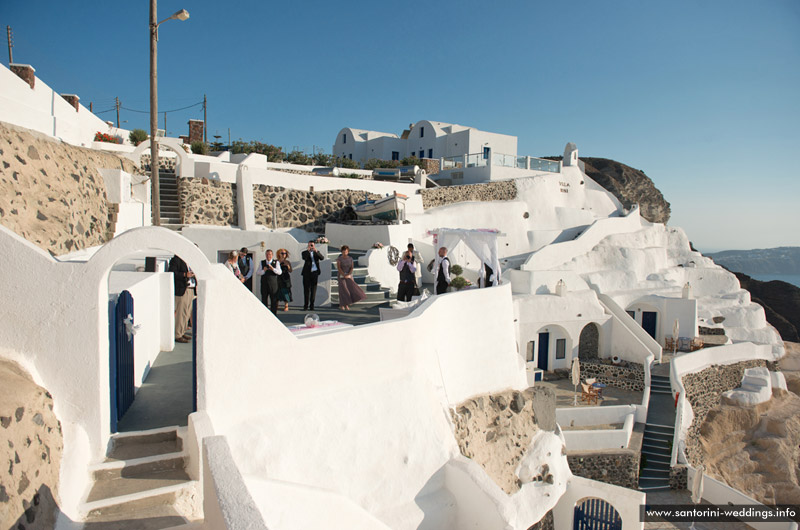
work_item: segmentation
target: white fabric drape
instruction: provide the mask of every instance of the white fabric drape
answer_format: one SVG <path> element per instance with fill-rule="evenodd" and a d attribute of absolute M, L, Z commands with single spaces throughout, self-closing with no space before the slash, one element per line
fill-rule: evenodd
<path fill-rule="evenodd" d="M 446 247 L 450 252 L 462 240 L 477 257 L 481 264 L 478 270 L 482 285 L 489 284 L 496 287 L 500 282 L 500 265 L 497 248 L 497 232 L 485 230 L 471 230 L 440 228 L 429 232 L 434 236 L 434 244 L 437 254 L 437 267 L 439 262 L 438 253 L 439 248 Z M 489 266 L 494 272 L 489 279 L 485 278 L 486 272 L 484 264 Z"/>

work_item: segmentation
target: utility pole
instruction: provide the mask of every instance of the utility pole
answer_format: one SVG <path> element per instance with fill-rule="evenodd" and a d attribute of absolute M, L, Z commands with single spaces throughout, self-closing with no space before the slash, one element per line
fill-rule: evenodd
<path fill-rule="evenodd" d="M 150 98 L 151 164 L 152 208 L 152 217 L 154 226 L 160 226 L 160 188 L 159 173 L 158 144 L 156 135 L 157 129 L 157 109 L 158 105 L 157 96 L 157 41 L 158 37 L 157 4 L 157 0 L 150 0 L 149 22 L 150 36 Z"/>
<path fill-rule="evenodd" d="M 91 114 L 93 111 L 93 102 L 90 102 L 89 105 L 89 109 Z"/>
<path fill-rule="evenodd" d="M 120 126 L 120 117 L 119 113 L 120 107 L 120 103 L 118 97 L 115 97 L 116 118 L 117 122 L 117 128 L 121 127 Z"/>
<path fill-rule="evenodd" d="M 207 99 L 205 93 L 204 95 L 203 106 L 204 118 L 203 122 L 204 124 L 204 132 L 203 139 L 204 143 L 207 143 L 207 129 L 208 131 L 207 122 Z"/>
<path fill-rule="evenodd" d="M 230 132 L 230 128 L 228 128 L 228 144 L 227 144 L 230 150 L 231 143 Z"/>
<path fill-rule="evenodd" d="M 165 138 L 167 135 L 167 111 L 164 111 L 164 132 Z"/>
<path fill-rule="evenodd" d="M 8 48 L 9 60 L 9 64 L 13 64 L 13 58 L 12 53 L 13 43 L 12 32 L 11 27 L 7 25 L 7 30 Z"/>

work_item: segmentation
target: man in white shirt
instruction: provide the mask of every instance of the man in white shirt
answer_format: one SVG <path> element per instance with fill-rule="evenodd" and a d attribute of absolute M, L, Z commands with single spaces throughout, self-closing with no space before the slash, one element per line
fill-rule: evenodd
<path fill-rule="evenodd" d="M 316 250 L 314 241 L 309 241 L 307 249 L 300 254 L 304 261 L 304 265 L 301 274 L 303 279 L 304 299 L 304 303 L 303 310 L 314 310 L 315 298 L 319 276 L 321 272 L 320 264 L 325 258 L 320 252 Z"/>
<path fill-rule="evenodd" d="M 262 303 L 270 309 L 274 314 L 277 314 L 278 300 L 278 278 L 282 272 L 280 262 L 273 257 L 273 250 L 267 249 L 265 256 L 266 259 L 261 261 L 261 265 L 257 271 L 257 275 L 262 276 L 261 283 L 261 287 Z"/>
<path fill-rule="evenodd" d="M 449 258 L 447 258 L 447 247 L 439 247 L 438 254 L 434 269 L 434 282 L 437 295 L 445 293 L 449 287 L 451 281 L 450 272 L 450 263 Z"/>

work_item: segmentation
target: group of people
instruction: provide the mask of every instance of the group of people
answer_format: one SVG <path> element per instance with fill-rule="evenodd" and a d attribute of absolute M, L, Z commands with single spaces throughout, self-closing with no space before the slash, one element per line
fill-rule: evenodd
<path fill-rule="evenodd" d="M 422 258 L 412 243 L 408 243 L 406 251 L 397 265 L 400 277 L 397 292 L 398 301 L 410 302 L 413 296 L 419 294 L 421 270 L 418 264 L 423 262 Z M 447 255 L 447 247 L 439 247 L 438 256 L 434 263 L 433 271 L 436 295 L 447 292 L 451 282 L 450 269 L 450 261 Z"/>
<path fill-rule="evenodd" d="M 289 303 L 293 301 L 292 294 L 292 276 L 293 269 L 290 259 L 290 252 L 284 248 L 279 249 L 275 254 L 272 249 L 266 250 L 264 259 L 256 266 L 252 255 L 247 248 L 243 247 L 240 251 L 231 251 L 228 255 L 225 265 L 248 289 L 252 291 L 252 280 L 253 274 L 261 277 L 261 300 L 273 313 L 277 314 L 279 303 L 283 302 L 283 311 L 289 311 Z M 301 274 L 303 279 L 304 293 L 304 305 L 303 310 L 313 310 L 318 280 L 321 271 L 320 264 L 325 258 L 316 248 L 313 241 L 308 243 L 308 249 L 302 252 L 301 257 L 305 261 Z"/>

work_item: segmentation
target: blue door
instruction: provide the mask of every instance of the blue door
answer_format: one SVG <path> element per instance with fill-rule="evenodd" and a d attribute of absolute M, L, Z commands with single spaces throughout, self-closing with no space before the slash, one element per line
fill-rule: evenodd
<path fill-rule="evenodd" d="M 549 333 L 538 333 L 539 340 L 539 344 L 537 358 L 537 368 L 547 372 L 548 367 L 549 341 Z"/>
<path fill-rule="evenodd" d="M 598 498 L 590 498 L 575 506 L 573 530 L 621 530 L 622 526 L 621 518 L 615 508 L 608 503 Z"/>
<path fill-rule="evenodd" d="M 656 335 L 657 316 L 657 312 L 646 311 L 642 311 L 642 327 L 649 335 L 655 339 Z"/>
<path fill-rule="evenodd" d="M 133 299 L 129 291 L 123 291 L 117 300 L 113 312 L 112 324 L 110 331 L 110 387 L 111 428 L 112 432 L 116 432 L 118 422 L 132 404 L 134 397 L 134 360 L 133 335 L 128 333 L 128 326 L 126 326 L 126 319 L 133 326 L 134 308 Z"/>

